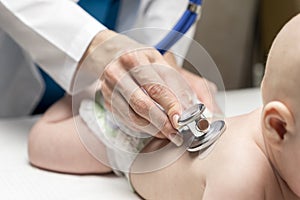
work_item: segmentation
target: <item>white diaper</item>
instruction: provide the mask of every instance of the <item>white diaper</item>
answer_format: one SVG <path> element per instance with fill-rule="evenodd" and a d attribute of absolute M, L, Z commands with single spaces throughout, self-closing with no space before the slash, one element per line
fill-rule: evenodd
<path fill-rule="evenodd" d="M 115 174 L 120 175 L 124 175 L 128 178 L 129 171 L 132 164 L 134 160 L 137 155 L 150 140 L 152 137 L 144 138 L 133 137 L 134 133 L 126 134 L 123 128 L 121 129 L 112 120 L 111 113 L 107 111 L 100 105 L 91 100 L 85 100 L 81 102 L 79 112 L 81 117 L 90 129 L 106 146 L 109 163 Z"/>
<path fill-rule="evenodd" d="M 131 165 L 138 154 L 145 146 L 151 139 L 153 137 L 142 138 L 144 137 L 133 137 L 136 136 L 140 136 L 142 133 L 135 133 L 131 130 L 129 135 L 128 133 L 128 129 L 122 126 L 118 125 L 112 120 L 113 118 L 110 112 L 107 111 L 100 105 L 91 100 L 82 100 L 79 111 L 81 117 L 90 129 L 102 142 L 106 147 L 107 155 L 109 161 L 109 165 L 113 170 L 116 175 L 120 176 L 124 175 L 128 179 L 130 184 L 129 174 Z M 207 117 L 211 117 L 212 113 L 206 108 L 204 115 Z M 118 127 L 122 127 L 121 129 Z"/>

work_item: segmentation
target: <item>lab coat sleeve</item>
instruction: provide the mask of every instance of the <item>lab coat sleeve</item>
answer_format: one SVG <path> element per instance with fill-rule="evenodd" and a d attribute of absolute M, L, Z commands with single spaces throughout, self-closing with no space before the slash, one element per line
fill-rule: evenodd
<path fill-rule="evenodd" d="M 94 36 L 100 31 L 107 28 L 98 22 L 77 5 L 74 1 L 66 0 L 0 0 L 0 28 L 6 32 L 24 49 L 30 54 L 31 58 L 45 70 L 59 84 L 69 93 L 77 92 L 72 90 L 73 81 L 78 63 Z M 87 86 L 83 85 L 78 90 L 85 88 Z"/>
<path fill-rule="evenodd" d="M 142 0 L 141 3 L 139 12 L 138 17 L 137 27 L 141 28 L 144 27 L 158 28 L 163 30 L 159 34 L 156 30 L 154 35 L 152 31 L 145 32 L 145 35 L 143 35 L 145 42 L 156 44 L 165 36 L 168 31 L 172 29 L 175 24 L 179 19 L 182 15 L 186 9 L 189 1 L 187 0 L 174 0 L 170 1 L 156 0 Z M 176 55 L 177 63 L 182 66 L 184 58 L 188 50 L 195 33 L 195 25 L 193 25 L 190 30 L 186 33 L 184 38 L 182 39 L 172 47 L 170 51 Z"/>

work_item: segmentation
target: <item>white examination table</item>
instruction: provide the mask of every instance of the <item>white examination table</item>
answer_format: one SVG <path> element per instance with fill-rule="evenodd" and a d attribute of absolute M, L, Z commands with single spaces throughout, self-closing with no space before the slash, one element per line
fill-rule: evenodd
<path fill-rule="evenodd" d="M 115 177 L 114 175 L 100 176 L 81 176 L 60 174 L 41 170 L 33 167 L 28 164 L 27 151 L 27 138 L 29 130 L 37 118 L 29 118 L 0 120 L 0 199 L 5 200 L 65 200 L 89 200 L 112 199 L 131 199 L 129 200 L 139 199 L 138 196 L 131 192 L 130 188 L 125 179 L 120 177 Z M 259 89 L 248 89 L 244 90 L 226 92 L 226 115 L 230 116 L 248 112 L 260 106 L 261 100 Z"/>

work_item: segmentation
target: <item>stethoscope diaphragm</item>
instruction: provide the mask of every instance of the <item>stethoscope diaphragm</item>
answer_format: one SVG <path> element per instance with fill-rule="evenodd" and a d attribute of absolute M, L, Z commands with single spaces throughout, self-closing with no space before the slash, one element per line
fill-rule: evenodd
<path fill-rule="evenodd" d="M 225 123 L 223 120 L 219 120 L 211 123 L 208 131 L 203 135 L 199 137 L 195 137 L 193 141 L 187 150 L 190 152 L 194 152 L 203 150 L 207 148 L 216 142 L 217 140 L 222 134 L 225 130 L 226 128 Z"/>
<path fill-rule="evenodd" d="M 205 109 L 205 104 L 199 103 L 184 111 L 178 121 L 179 127 L 180 125 L 179 132 L 184 135 L 187 132 L 191 132 L 194 138 L 192 142 L 187 149 L 190 152 L 195 152 L 203 150 L 209 147 L 216 142 L 216 141 L 222 134 L 226 128 L 225 121 L 221 120 L 218 120 L 211 123 L 207 120 L 203 113 Z"/>

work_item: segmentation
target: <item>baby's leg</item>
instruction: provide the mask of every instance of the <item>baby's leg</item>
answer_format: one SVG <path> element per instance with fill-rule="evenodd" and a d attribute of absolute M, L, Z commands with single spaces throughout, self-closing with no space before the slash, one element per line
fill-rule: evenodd
<path fill-rule="evenodd" d="M 203 193 L 204 193 L 205 183 L 203 175 L 201 172 L 201 163 L 197 158 L 197 154 L 193 154 L 185 152 L 181 157 L 172 164 L 166 167 L 152 172 L 144 173 L 130 173 L 130 179 L 132 184 L 137 193 L 146 199 L 173 199 L 171 200 L 180 199 L 202 199 Z M 156 149 L 159 149 L 169 141 L 163 140 L 155 139 L 150 142 L 142 152 L 152 152 Z M 142 167 L 143 163 L 138 156 L 134 163 L 133 162 L 132 170 L 135 171 L 136 166 Z M 159 162 L 159 157 L 163 158 L 166 156 L 171 156 L 173 152 L 169 151 L 163 153 L 167 155 L 160 154 L 153 162 Z"/>
<path fill-rule="evenodd" d="M 74 118 L 72 114 L 72 106 L 70 97 L 65 97 L 52 106 L 33 127 L 30 133 L 28 146 L 29 158 L 31 164 L 44 169 L 60 172 L 67 173 L 83 174 L 104 173 L 112 172 L 110 168 L 102 164 L 91 155 L 85 148 L 81 142 L 76 130 Z M 86 127 L 87 134 L 90 131 L 80 119 L 76 120 L 76 121 Z M 105 146 L 99 142 L 99 148 L 103 149 L 104 154 L 106 155 L 105 150 Z M 79 116 L 74 117 L 79 118 Z"/>

